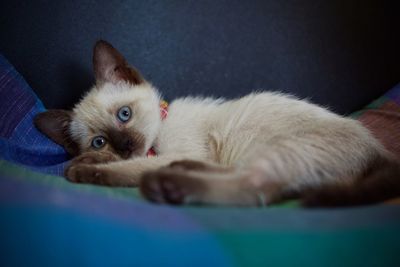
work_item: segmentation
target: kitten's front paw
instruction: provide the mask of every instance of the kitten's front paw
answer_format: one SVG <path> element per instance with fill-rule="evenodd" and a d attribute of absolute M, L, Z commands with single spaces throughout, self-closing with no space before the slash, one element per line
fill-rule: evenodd
<path fill-rule="evenodd" d="M 153 202 L 160 203 L 168 203 L 177 205 L 187 203 L 192 203 L 197 202 L 197 197 L 204 189 L 204 184 L 199 180 L 191 176 L 186 173 L 177 171 L 170 168 L 162 168 L 161 170 L 146 173 L 142 176 L 140 184 L 140 191 L 144 197 Z"/>
<path fill-rule="evenodd" d="M 109 185 L 109 181 L 107 172 L 96 167 L 95 164 L 107 163 L 118 160 L 118 157 L 111 153 L 107 152 L 86 152 L 77 157 L 74 158 L 66 169 L 64 173 L 68 180 L 72 182 L 81 183 L 88 183 L 105 185 Z"/>
<path fill-rule="evenodd" d="M 86 183 L 104 185 L 111 185 L 108 173 L 105 171 L 100 169 L 94 165 L 84 164 L 72 164 L 66 169 L 65 174 L 65 175 L 69 181 L 77 183 Z"/>
<path fill-rule="evenodd" d="M 76 157 L 71 161 L 71 165 L 78 164 L 95 164 L 106 163 L 119 160 L 117 156 L 109 152 L 86 152 L 77 157 Z"/>

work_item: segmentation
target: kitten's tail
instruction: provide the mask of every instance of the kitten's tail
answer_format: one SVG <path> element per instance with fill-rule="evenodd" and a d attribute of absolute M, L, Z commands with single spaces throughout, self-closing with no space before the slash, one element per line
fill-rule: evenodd
<path fill-rule="evenodd" d="M 378 203 L 396 197 L 400 197 L 400 161 L 391 155 L 386 155 L 384 156 L 379 156 L 364 174 L 364 175 L 353 184 L 345 186 L 343 185 L 329 186 L 307 192 L 303 195 L 302 202 L 303 206 L 310 207 L 326 207 L 349 206 L 364 205 Z"/>

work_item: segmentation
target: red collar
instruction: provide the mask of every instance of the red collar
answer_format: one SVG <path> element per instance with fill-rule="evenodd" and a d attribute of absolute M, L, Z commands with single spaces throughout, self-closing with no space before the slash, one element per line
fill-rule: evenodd
<path fill-rule="evenodd" d="M 166 101 L 162 100 L 160 102 L 160 115 L 162 120 L 164 120 L 168 115 L 168 103 Z M 152 157 L 157 156 L 157 154 L 154 148 L 155 147 L 151 147 L 147 152 L 147 157 Z"/>

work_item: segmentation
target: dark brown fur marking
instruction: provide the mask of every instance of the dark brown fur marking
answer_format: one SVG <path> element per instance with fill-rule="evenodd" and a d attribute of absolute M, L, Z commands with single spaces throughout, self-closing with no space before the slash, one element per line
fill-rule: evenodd
<path fill-rule="evenodd" d="M 200 194 L 206 190 L 207 190 L 207 186 L 203 181 L 192 176 L 186 171 L 182 171 L 170 168 L 162 168 L 157 171 L 145 173 L 141 179 L 140 190 L 145 197 L 151 201 L 159 203 L 168 203 L 177 205 L 180 204 L 184 204 L 185 198 L 187 196 Z"/>
<path fill-rule="evenodd" d="M 117 130 L 112 128 L 105 131 L 109 138 L 109 142 L 116 153 L 118 153 L 121 157 L 125 159 L 129 158 L 132 154 L 141 155 L 144 153 L 145 139 L 144 135 L 132 129 L 128 130 L 127 129 L 121 130 Z"/>
<path fill-rule="evenodd" d="M 313 190 L 305 193 L 302 202 L 304 206 L 311 207 L 315 207 L 324 206 L 328 207 L 341 206 L 350 206 L 372 204 L 400 196 L 400 165 L 398 160 L 393 157 L 386 158 L 382 156 L 378 156 L 371 164 L 369 168 L 360 179 L 356 180 L 354 184 L 343 186 L 336 185 L 334 186 L 328 186 Z"/>
<path fill-rule="evenodd" d="M 121 80 L 123 80 L 132 84 L 135 85 L 142 83 L 145 81 L 141 74 L 133 67 L 128 64 L 126 60 L 112 45 L 105 41 L 101 40 L 95 44 L 93 52 L 93 63 L 96 83 L 100 84 L 106 82 L 110 82 L 115 83 Z"/>
<path fill-rule="evenodd" d="M 107 165 L 100 165 L 102 164 L 109 163 L 120 160 L 120 158 L 114 154 L 110 152 L 103 151 L 101 152 L 87 152 L 73 159 L 70 165 L 66 168 L 65 172 L 65 176 L 72 182 L 81 183 L 88 183 L 101 185 L 114 186 L 137 186 L 139 182 L 123 175 L 119 172 L 105 167 Z"/>
<path fill-rule="evenodd" d="M 62 110 L 49 110 L 35 116 L 34 121 L 35 126 L 43 133 L 59 145 L 63 146 L 70 155 L 75 156 L 80 153 L 79 145 L 74 141 L 72 139 L 69 133 L 69 125 L 72 119 L 72 111 Z"/>
<path fill-rule="evenodd" d="M 66 176 L 71 182 L 80 183 L 86 183 L 104 185 L 112 186 L 113 185 L 112 181 L 112 177 L 110 175 L 108 171 L 101 170 L 94 165 L 84 164 L 77 164 L 69 167 L 66 171 Z"/>
<path fill-rule="evenodd" d="M 109 177 L 105 173 L 97 168 L 94 164 L 106 163 L 117 160 L 117 158 L 114 154 L 107 152 L 86 152 L 72 160 L 70 165 L 65 169 L 64 173 L 67 178 L 72 182 L 81 183 L 92 183 L 106 185 L 110 185 L 110 182 L 107 177 Z"/>
<path fill-rule="evenodd" d="M 168 166 L 175 169 L 198 171 L 211 172 L 226 172 L 230 170 L 229 168 L 225 167 L 208 164 L 204 162 L 192 160 L 180 160 L 182 161 L 177 161 L 173 162 Z"/>

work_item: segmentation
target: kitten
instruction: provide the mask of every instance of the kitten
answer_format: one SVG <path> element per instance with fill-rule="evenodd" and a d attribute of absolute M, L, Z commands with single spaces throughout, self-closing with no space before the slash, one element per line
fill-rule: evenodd
<path fill-rule="evenodd" d="M 321 107 L 283 94 L 267 92 L 254 93 L 235 100 L 187 97 L 175 100 L 170 104 L 168 117 L 163 121 L 160 115 L 160 94 L 135 68 L 131 67 L 120 53 L 106 41 L 98 41 L 94 48 L 93 61 L 96 84 L 71 111 L 61 110 L 50 110 L 40 114 L 35 119 L 35 124 L 44 133 L 67 150 L 74 158 L 64 174 L 71 182 L 99 184 L 113 186 L 139 186 L 142 193 L 148 200 L 178 204 L 201 203 L 206 204 L 255 206 L 266 205 L 293 196 L 305 196 L 305 205 L 341 205 L 371 203 L 399 195 L 398 176 L 400 170 L 394 157 L 357 121 L 337 115 Z M 362 194 L 380 186 L 366 187 L 363 182 L 379 181 L 393 180 L 398 184 L 371 197 Z M 146 153 L 152 148 L 158 156 L 147 158 Z"/>

